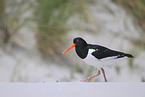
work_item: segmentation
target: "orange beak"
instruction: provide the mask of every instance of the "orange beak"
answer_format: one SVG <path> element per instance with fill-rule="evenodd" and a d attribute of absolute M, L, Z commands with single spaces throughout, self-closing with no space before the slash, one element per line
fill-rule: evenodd
<path fill-rule="evenodd" d="M 63 54 L 72 48 L 75 47 L 76 43 L 75 45 L 74 43 L 63 52 L 61 53 Z"/>

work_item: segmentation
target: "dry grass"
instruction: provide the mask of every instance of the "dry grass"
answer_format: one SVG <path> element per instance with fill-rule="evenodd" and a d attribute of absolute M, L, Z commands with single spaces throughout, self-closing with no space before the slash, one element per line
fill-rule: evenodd
<path fill-rule="evenodd" d="M 90 0 L 42 0 L 38 2 L 38 5 L 35 13 L 36 13 L 37 28 L 37 39 L 39 51 L 41 52 L 42 56 L 49 57 L 52 61 L 52 59 L 56 61 L 57 60 L 59 60 L 60 56 L 59 56 L 63 50 L 67 39 L 65 37 L 66 32 L 70 29 L 66 24 L 67 20 L 73 15 L 78 13 L 79 14 L 85 14 L 84 7 L 84 3 L 88 2 Z M 62 55 L 61 57 L 63 57 Z M 59 57 L 56 57 L 57 56 Z"/>
<path fill-rule="evenodd" d="M 133 14 L 136 18 L 139 25 L 145 30 L 145 0 L 112 0 L 123 6 L 124 7 Z"/>

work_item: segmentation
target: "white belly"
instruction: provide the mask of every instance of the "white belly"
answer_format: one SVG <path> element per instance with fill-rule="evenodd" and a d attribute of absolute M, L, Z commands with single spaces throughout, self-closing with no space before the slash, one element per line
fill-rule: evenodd
<path fill-rule="evenodd" d="M 93 49 L 89 49 L 89 51 L 87 57 L 84 59 L 82 60 L 89 65 L 93 66 L 99 69 L 103 67 L 103 65 L 100 60 L 99 60 L 92 55 L 92 52 L 96 51 Z"/>

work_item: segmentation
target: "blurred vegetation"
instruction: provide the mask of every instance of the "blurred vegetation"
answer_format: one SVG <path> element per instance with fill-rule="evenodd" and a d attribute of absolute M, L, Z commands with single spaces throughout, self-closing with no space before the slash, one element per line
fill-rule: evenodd
<path fill-rule="evenodd" d="M 140 51 L 145 50 L 145 37 L 144 39 L 145 35 L 145 0 L 112 0 L 117 3 L 123 7 L 130 13 L 133 15 L 134 15 L 135 22 L 137 22 L 137 25 L 138 23 L 143 30 L 143 34 L 142 32 L 140 33 L 141 39 L 137 40 L 131 40 L 132 42 L 133 43 L 137 46 L 135 47 L 140 47 Z M 129 63 L 132 63 L 131 59 Z M 140 53 L 137 53 L 133 55 L 139 54 Z M 139 30 L 138 34 L 140 32 Z M 131 64 L 130 67 L 132 67 Z"/>
<path fill-rule="evenodd" d="M 19 0 L 21 1 L 13 0 L 8 1 L 6 0 L 0 0 L 0 28 L 2 33 L 1 34 L 1 40 L 2 44 L 6 44 L 10 42 L 13 36 L 18 32 L 19 32 L 20 29 L 27 24 L 28 26 L 28 21 L 30 21 L 30 17 L 23 17 L 23 15 L 27 12 L 31 10 L 32 6 L 31 7 L 32 3 L 32 2 L 28 0 Z"/>
<path fill-rule="evenodd" d="M 4 14 L 4 7 L 5 3 L 4 5 L 4 0 L 0 0 L 0 21 L 2 21 L 2 18 Z"/>
<path fill-rule="evenodd" d="M 118 3 L 119 4 L 120 4 L 124 7 L 130 12 L 133 13 L 133 14 L 136 18 L 138 22 L 138 23 L 145 31 L 145 0 L 112 0 Z"/>
<path fill-rule="evenodd" d="M 4 20 L 3 20 L 5 15 L 5 3 L 4 0 L 0 0 L 0 31 L 5 32 L 6 33 L 7 31 L 6 31 L 6 25 L 4 24 Z M 1 36 L 0 36 L 0 44 L 1 44 L 6 41 L 6 38 L 5 38 L 5 41 L 4 38 L 2 37 L 2 34 L 0 34 Z M 5 36 L 4 37 L 5 37 Z"/>
<path fill-rule="evenodd" d="M 70 17 L 75 14 L 84 14 L 84 10 L 83 9 L 84 3 L 88 2 L 90 0 L 38 0 L 38 5 L 35 12 L 36 16 L 37 26 L 37 39 L 38 47 L 42 55 L 46 57 L 46 58 L 48 57 L 51 59 L 55 59 L 57 61 L 56 59 L 59 59 L 60 57 L 61 56 L 58 56 L 64 49 L 63 47 L 66 46 L 67 40 L 65 37 L 66 32 L 71 28 L 67 26 L 67 21 L 69 18 Z M 57 56 L 59 57 L 59 58 L 57 58 Z M 53 57 L 54 55 L 55 57 Z"/>
<path fill-rule="evenodd" d="M 0 0 L 0 25 L 4 25 L 3 26 L 3 32 L 5 32 L 3 41 L 8 42 L 11 38 L 14 35 L 25 25 L 32 21 L 33 19 L 37 26 L 36 30 L 37 34 L 37 42 L 39 50 L 43 56 L 48 56 L 45 58 L 49 57 L 52 61 L 52 59 L 59 59 L 52 56 L 58 56 L 64 50 L 65 42 L 66 44 L 67 40 L 65 37 L 67 31 L 74 28 L 67 26 L 67 21 L 71 16 L 79 14 L 78 15 L 82 17 L 79 19 L 83 19 L 83 21 L 89 21 L 90 19 L 89 14 L 88 16 L 87 10 L 85 5 L 88 3 L 93 3 L 94 0 L 36 0 L 36 6 L 31 0 L 20 0 L 18 3 L 17 0 L 9 1 L 9 2 L 2 0 Z M 128 10 L 134 14 L 142 28 L 144 28 L 145 29 L 145 2 L 144 0 L 132 0 L 134 1 L 128 0 L 113 0 L 113 1 L 118 3 L 125 7 Z M 27 17 L 23 19 L 20 18 L 27 12 L 32 9 L 33 9 L 34 13 L 34 17 Z M 5 12 L 5 10 L 8 5 L 7 12 Z M 35 5 L 35 9 L 34 6 L 34 4 Z M 2 26 L 1 27 L 2 30 Z"/>
<path fill-rule="evenodd" d="M 50 56 L 58 53 L 60 47 L 65 46 L 62 43 L 66 29 L 67 29 L 65 24 L 66 20 L 71 13 L 67 13 L 69 9 L 66 9 L 69 3 L 68 0 L 55 0 L 57 1 L 51 0 L 38 0 L 38 9 L 36 9 L 36 20 L 38 25 L 37 30 L 38 47 L 41 52 L 43 55 L 47 55 L 50 54 Z M 64 2 L 65 1 L 67 2 Z"/>

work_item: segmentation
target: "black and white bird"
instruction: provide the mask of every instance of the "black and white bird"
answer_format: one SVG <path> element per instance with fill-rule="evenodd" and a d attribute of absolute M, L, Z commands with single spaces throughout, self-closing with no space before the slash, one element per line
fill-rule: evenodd
<path fill-rule="evenodd" d="M 76 37 L 78 38 L 74 38 L 73 43 L 73 44 L 64 51 L 63 54 L 72 48 L 75 47 L 75 50 L 78 56 L 82 59 L 83 59 L 83 61 L 90 65 L 97 67 L 99 69 L 97 74 L 94 75 L 83 80 L 82 81 L 86 82 L 94 77 L 99 76 L 100 74 L 100 70 L 102 71 L 104 78 L 105 82 L 107 82 L 107 79 L 105 75 L 105 71 L 104 71 L 103 67 L 97 64 L 98 62 L 102 62 L 104 60 L 113 59 L 126 58 L 124 57 L 128 58 L 132 58 L 134 57 L 130 54 L 125 53 L 113 50 L 110 49 L 99 45 L 88 44 L 85 40 L 80 37 Z"/>

